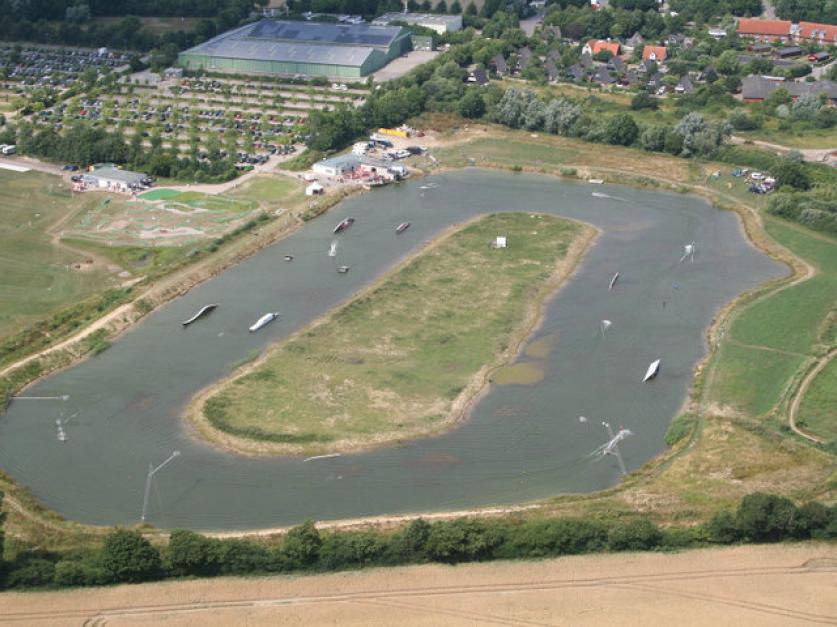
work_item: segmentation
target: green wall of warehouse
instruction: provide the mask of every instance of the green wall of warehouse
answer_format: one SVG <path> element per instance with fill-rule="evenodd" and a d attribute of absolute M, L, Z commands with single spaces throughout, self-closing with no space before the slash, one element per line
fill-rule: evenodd
<path fill-rule="evenodd" d="M 381 49 L 374 49 L 361 66 L 287 62 L 230 58 L 184 52 L 178 55 L 178 64 L 186 69 L 248 74 L 277 74 L 355 78 L 360 78 L 374 72 L 413 48 L 410 33 L 405 30 L 396 38 L 385 52 Z"/>

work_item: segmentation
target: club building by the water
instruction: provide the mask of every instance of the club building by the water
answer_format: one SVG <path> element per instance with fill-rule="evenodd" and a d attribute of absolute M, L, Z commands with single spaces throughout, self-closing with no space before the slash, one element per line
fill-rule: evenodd
<path fill-rule="evenodd" d="M 411 49 L 410 31 L 399 26 L 379 26 L 367 24 L 344 24 L 275 20 L 265 19 L 224 33 L 181 53 L 178 58 L 179 65 L 189 70 L 251 74 L 293 75 L 359 78 L 369 75 Z"/>

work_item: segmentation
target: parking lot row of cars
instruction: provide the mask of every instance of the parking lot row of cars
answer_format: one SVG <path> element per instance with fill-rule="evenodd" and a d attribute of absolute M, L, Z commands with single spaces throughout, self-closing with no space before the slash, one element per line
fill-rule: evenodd
<path fill-rule="evenodd" d="M 100 71 L 106 68 L 112 69 L 126 65 L 128 61 L 127 55 L 102 49 L 96 50 L 88 50 L 73 48 L 25 48 L 21 49 L 11 46 L 0 46 L 0 68 L 4 68 L 9 79 L 16 80 L 28 85 L 69 87 L 84 70 L 92 68 Z"/>

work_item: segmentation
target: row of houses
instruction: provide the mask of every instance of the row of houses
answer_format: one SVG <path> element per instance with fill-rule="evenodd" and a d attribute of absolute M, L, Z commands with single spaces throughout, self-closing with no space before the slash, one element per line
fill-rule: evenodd
<path fill-rule="evenodd" d="M 738 22 L 737 31 L 740 36 L 749 37 L 761 41 L 770 41 L 805 42 L 816 43 L 824 46 L 837 45 L 837 25 L 833 25 L 801 21 L 795 24 L 789 20 L 774 20 L 754 18 L 741 18 Z"/>
<path fill-rule="evenodd" d="M 746 102 L 762 102 L 778 89 L 786 89 L 794 100 L 804 94 L 813 94 L 817 95 L 824 94 L 829 104 L 837 104 L 837 82 L 828 80 L 811 82 L 801 81 L 786 81 L 780 78 L 754 75 L 744 77 L 742 81 L 742 99 Z"/>

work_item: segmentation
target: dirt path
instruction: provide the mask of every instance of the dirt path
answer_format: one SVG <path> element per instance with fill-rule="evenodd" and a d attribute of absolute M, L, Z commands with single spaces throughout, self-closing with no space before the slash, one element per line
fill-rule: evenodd
<path fill-rule="evenodd" d="M 812 368 L 800 383 L 789 409 L 789 425 L 792 430 L 799 435 L 811 441 L 818 443 L 824 443 L 823 439 L 815 436 L 802 430 L 796 423 L 799 408 L 804 397 L 810 385 L 816 377 L 830 362 L 837 354 L 837 348 L 834 348 L 819 360 L 814 368 Z"/>
<path fill-rule="evenodd" d="M 812 544 L 715 548 L 675 554 L 648 553 L 577 556 L 533 562 L 501 562 L 455 566 L 427 565 L 310 576 L 201 580 L 46 593 L 6 593 L 0 597 L 0 623 L 34 626 L 46 625 L 196 625 L 392 625 L 411 626 L 450 625 L 708 625 L 837 625 L 837 548 L 830 544 Z"/>

